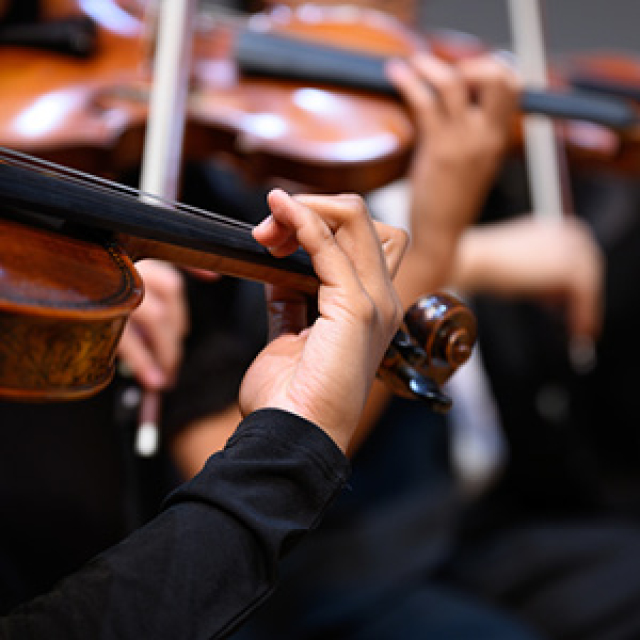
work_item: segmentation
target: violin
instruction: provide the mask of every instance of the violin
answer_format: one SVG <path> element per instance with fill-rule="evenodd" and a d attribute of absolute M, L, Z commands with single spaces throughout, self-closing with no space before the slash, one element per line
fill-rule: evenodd
<path fill-rule="evenodd" d="M 237 21 L 200 16 L 195 36 L 183 155 L 186 160 L 205 161 L 214 158 L 231 163 L 254 181 L 284 180 L 323 192 L 352 191 L 366 193 L 407 174 L 415 139 L 412 119 L 383 72 L 387 56 L 407 56 L 419 50 L 429 50 L 448 61 L 485 51 L 484 45 L 470 36 L 435 31 L 425 38 L 392 17 L 375 10 L 305 6 L 297 11 L 276 9 Z M 54 16 L 88 14 L 96 26 L 95 52 L 85 59 L 23 47 L 0 47 L 0 87 L 6 97 L 0 106 L 0 144 L 92 173 L 115 177 L 138 167 L 142 151 L 150 82 L 145 23 L 141 17 L 111 0 L 81 4 L 65 0 Z M 617 152 L 618 132 L 634 132 L 638 114 L 626 102 L 606 96 L 524 91 L 522 109 L 575 120 L 567 120 L 568 149 L 581 156 L 609 159 Z"/>
<path fill-rule="evenodd" d="M 568 84 L 579 91 L 587 91 L 594 94 L 628 100 L 640 107 L 640 58 L 630 53 L 606 51 L 582 52 L 564 56 L 556 61 L 557 66 Z M 640 163 L 640 148 L 630 140 L 623 138 L 610 162 L 605 165 L 597 164 L 598 168 L 633 176 L 637 174 Z"/>
<path fill-rule="evenodd" d="M 628 53 L 605 51 L 599 51 L 590 53 L 580 53 L 568 56 L 561 62 L 566 77 L 569 83 L 576 88 L 625 98 L 640 103 L 640 57 Z"/>
<path fill-rule="evenodd" d="M 0 145 L 99 175 L 115 176 L 137 168 L 140 162 L 148 108 L 137 101 L 119 99 L 113 95 L 114 87 L 130 84 L 136 78 L 148 75 L 148 54 L 143 23 L 111 0 L 79 3 L 75 0 L 48 0 L 40 3 L 42 13 L 30 30 L 38 30 L 44 34 L 34 39 L 24 37 L 20 41 L 12 28 L 9 43 L 0 44 L 0 89 L 4 98 L 0 104 Z M 44 36 L 61 23 L 65 24 L 69 42 L 75 42 L 79 39 L 86 43 L 83 55 L 61 46 L 51 47 Z M 28 26 L 18 25 L 23 32 Z"/>
<path fill-rule="evenodd" d="M 308 76 L 293 82 L 276 74 L 260 77 L 246 72 L 238 59 L 239 43 L 243 37 L 251 38 L 255 29 L 291 31 L 306 27 L 303 37 L 313 34 L 331 42 L 352 42 L 365 49 L 403 55 L 425 47 L 421 39 L 394 19 L 379 12 L 356 10 L 357 21 L 340 19 L 340 10 L 322 9 L 319 19 L 311 22 L 294 20 L 296 14 L 279 10 L 253 15 L 239 23 L 213 17 L 210 23 L 202 19 L 194 44 L 193 80 L 187 128 L 187 147 L 200 149 L 199 156 L 208 152 L 237 167 L 256 182 L 276 178 L 327 192 L 352 191 L 364 193 L 387 184 L 407 172 L 415 129 L 407 111 L 395 97 L 331 82 L 321 85 Z M 283 61 L 290 62 L 288 51 L 273 52 Z"/>
<path fill-rule="evenodd" d="M 221 125 L 230 132 L 224 146 L 246 159 L 259 172 L 267 168 L 281 176 L 295 175 L 300 182 L 331 190 L 339 187 L 340 180 L 347 176 L 355 190 L 366 192 L 405 174 L 415 139 L 413 126 L 384 70 L 388 56 L 406 56 L 424 49 L 450 62 L 488 51 L 485 45 L 471 35 L 435 29 L 423 38 L 392 17 L 374 10 L 334 8 L 306 5 L 297 10 L 277 10 L 252 16 L 244 28 L 225 34 L 228 42 L 224 47 L 224 36 L 210 36 L 224 52 L 217 56 L 213 50 L 200 57 L 213 65 L 197 72 L 202 81 L 196 85 L 197 103 L 203 105 L 202 115 L 194 113 L 195 119 L 225 117 Z M 521 95 L 521 111 L 563 119 L 566 145 L 575 156 L 608 160 L 618 151 L 618 137 L 637 141 L 638 111 L 623 100 L 572 91 L 560 86 L 551 90 L 524 89 Z M 522 141 L 514 126 L 514 148 L 519 149 Z M 217 112 L 215 102 L 223 106 Z M 199 131 L 202 140 L 207 133 Z"/>
<path fill-rule="evenodd" d="M 102 389 L 113 376 L 116 346 L 129 314 L 142 301 L 143 287 L 133 262 L 150 257 L 234 276 L 282 285 L 313 295 L 319 286 L 307 254 L 300 250 L 285 259 L 275 258 L 252 238 L 250 226 L 210 212 L 148 196 L 142 200 L 138 191 L 6 149 L 0 156 L 0 198 L 3 203 L 0 230 L 4 241 L 0 256 L 0 326 L 5 337 L 0 348 L 0 397 L 33 401 L 84 398 Z M 451 296 L 434 294 L 418 302 L 407 317 L 407 330 L 399 330 L 389 348 L 381 375 L 397 393 L 427 402 L 434 409 L 445 412 L 452 403 L 439 387 L 470 355 L 476 339 L 475 319 L 467 307 Z"/>
<path fill-rule="evenodd" d="M 186 160 L 207 160 L 213 156 L 232 161 L 247 175 L 262 183 L 274 177 L 329 192 L 349 191 L 364 192 L 385 184 L 398 175 L 395 149 L 409 149 L 412 127 L 405 111 L 397 101 L 383 96 L 335 92 L 333 105 L 341 103 L 344 108 L 330 115 L 294 106 L 290 86 L 281 92 L 274 84 L 240 79 L 235 61 L 231 59 L 229 30 L 214 28 L 202 17 L 194 41 L 193 65 L 183 155 Z M 85 4 L 72 0 L 48 0 L 45 25 L 50 26 L 53 20 L 88 17 L 94 25 L 94 42 L 84 58 L 41 46 L 43 39 L 0 47 L 0 87 L 5 98 L 0 106 L 0 145 L 89 172 L 113 178 L 133 171 L 140 165 L 151 83 L 150 68 L 149 27 L 138 6 L 107 0 Z M 274 135 L 273 124 L 286 130 Z"/>
<path fill-rule="evenodd" d="M 318 284 L 305 254 L 276 261 L 253 240 L 248 226 L 160 198 L 140 200 L 141 193 L 29 156 L 5 151 L 0 154 L 0 189 L 5 207 L 0 224 L 8 245 L 2 256 L 0 324 L 9 338 L 0 352 L 0 397 L 32 401 L 77 399 L 90 396 L 104 388 L 113 377 L 116 348 L 128 317 L 142 300 L 142 283 L 133 263 L 148 256 L 184 265 L 291 287 L 313 295 Z M 140 63 L 139 22 L 96 12 L 101 22 L 93 34 L 98 37 L 85 61 L 54 50 L 46 43 L 47 64 L 41 65 L 42 41 L 0 49 L 0 57 L 22 64 L 22 73 L 0 78 L 8 85 L 19 79 L 23 89 L 5 113 L 3 134 L 15 147 L 37 152 L 43 158 L 64 159 L 66 165 L 100 168 L 103 175 L 134 165 L 140 158 L 148 105 L 135 99 L 131 108 L 117 89 L 148 81 Z M 435 410 L 446 411 L 452 402 L 439 388 L 470 355 L 475 339 L 474 317 L 461 302 L 449 296 L 434 294 L 413 309 L 425 325 L 436 327 L 431 334 L 425 329 L 423 345 L 404 330 L 397 332 L 379 372 L 396 393 L 425 401 Z M 428 352 L 438 345 L 439 352 L 432 358 Z"/>

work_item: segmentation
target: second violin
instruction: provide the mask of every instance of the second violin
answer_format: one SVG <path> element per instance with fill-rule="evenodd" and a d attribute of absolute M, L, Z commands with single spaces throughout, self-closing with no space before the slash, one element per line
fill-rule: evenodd
<path fill-rule="evenodd" d="M 283 10 L 252 16 L 243 28 L 212 33 L 202 39 L 196 75 L 191 124 L 201 140 L 206 140 L 205 123 L 219 135 L 208 142 L 210 147 L 221 148 L 238 157 L 259 175 L 266 173 L 328 190 L 340 190 L 346 181 L 352 190 L 367 192 L 405 174 L 414 142 L 413 125 L 384 71 L 389 56 L 405 57 L 423 49 L 451 62 L 488 51 L 486 46 L 470 35 L 447 31 L 431 31 L 428 37 L 419 36 L 388 15 L 372 10 L 305 5 L 296 11 Z M 611 144 L 611 132 L 636 141 L 639 128 L 638 111 L 627 102 L 607 96 L 579 93 L 558 85 L 558 89 L 541 91 L 527 88 L 521 93 L 521 109 L 527 113 L 538 113 L 566 120 L 565 134 L 567 145 L 577 156 L 609 158 L 617 150 Z M 516 126 L 513 144 L 519 144 Z M 604 129 L 608 135 L 597 137 Z"/>

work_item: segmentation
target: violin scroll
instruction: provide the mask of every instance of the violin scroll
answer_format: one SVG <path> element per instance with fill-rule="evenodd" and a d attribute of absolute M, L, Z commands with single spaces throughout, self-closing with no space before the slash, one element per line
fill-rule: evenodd
<path fill-rule="evenodd" d="M 397 395 L 426 402 L 436 411 L 445 412 L 451 408 L 452 401 L 441 389 L 457 369 L 461 367 L 471 356 L 477 337 L 477 322 L 471 310 L 454 295 L 442 291 L 421 297 L 405 314 L 403 327 L 398 331 L 386 353 L 379 371 L 379 376 Z"/>

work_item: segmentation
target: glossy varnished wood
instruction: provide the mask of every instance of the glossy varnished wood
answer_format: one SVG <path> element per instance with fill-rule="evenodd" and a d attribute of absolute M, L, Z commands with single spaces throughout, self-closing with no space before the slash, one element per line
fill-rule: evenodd
<path fill-rule="evenodd" d="M 142 283 L 130 260 L 117 246 L 75 238 L 0 218 L 0 236 L 2 240 L 2 258 L 0 276 L 0 396 L 30 400 L 48 400 L 82 398 L 92 394 L 106 385 L 112 377 L 116 347 L 128 315 L 142 300 Z"/>

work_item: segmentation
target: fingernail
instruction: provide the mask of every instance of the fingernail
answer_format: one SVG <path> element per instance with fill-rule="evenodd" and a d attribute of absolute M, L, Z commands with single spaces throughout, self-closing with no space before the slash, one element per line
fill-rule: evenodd
<path fill-rule="evenodd" d="M 269 227 L 272 223 L 273 219 L 273 215 L 269 215 L 260 222 L 254 229 L 256 231 L 263 231 L 269 228 Z"/>

